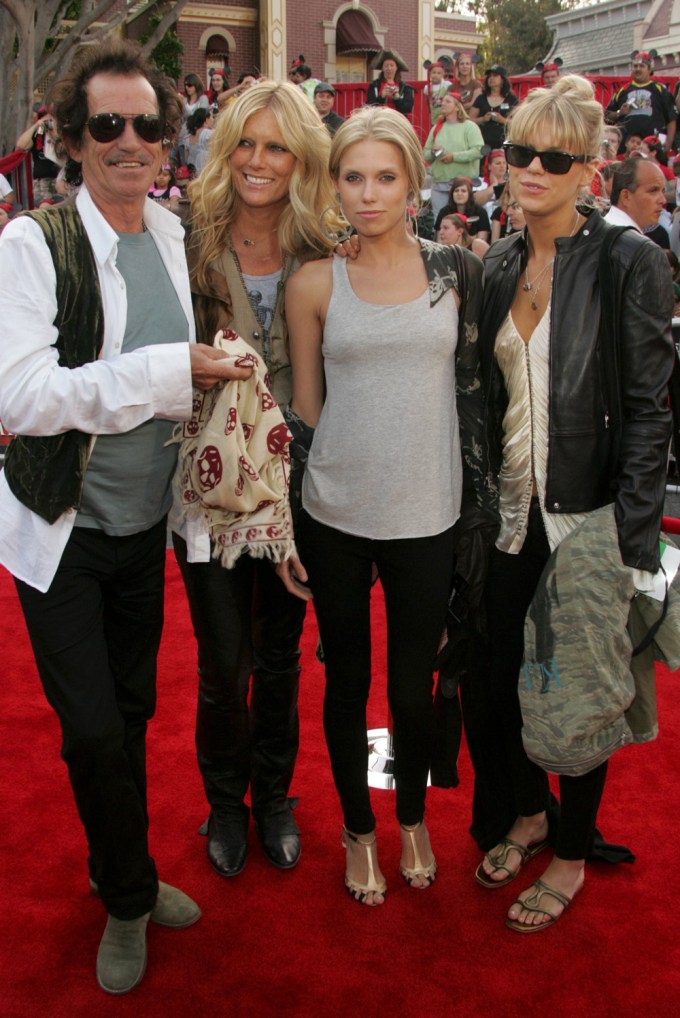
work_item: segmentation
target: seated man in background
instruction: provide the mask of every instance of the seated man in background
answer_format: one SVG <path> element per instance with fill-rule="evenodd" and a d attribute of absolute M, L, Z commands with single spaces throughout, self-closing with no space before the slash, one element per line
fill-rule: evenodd
<path fill-rule="evenodd" d="M 314 104 L 321 117 L 321 118 L 332 138 L 345 119 L 336 113 L 333 108 L 335 97 L 335 91 L 330 83 L 321 82 L 315 87 L 314 94 Z"/>
<path fill-rule="evenodd" d="M 611 194 L 611 207 L 605 218 L 608 223 L 617 226 L 630 226 L 647 235 L 651 234 L 657 227 L 666 203 L 665 194 L 665 178 L 656 164 L 650 160 L 639 157 L 632 157 L 614 167 Z M 660 243 L 655 234 L 649 237 L 665 248 L 671 247 L 667 231 L 661 228 L 661 233 L 666 235 Z"/>

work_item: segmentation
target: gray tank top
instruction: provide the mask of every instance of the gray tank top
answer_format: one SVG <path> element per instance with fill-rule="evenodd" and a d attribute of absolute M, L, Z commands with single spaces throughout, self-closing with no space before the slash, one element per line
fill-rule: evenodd
<path fill-rule="evenodd" d="M 345 258 L 333 257 L 333 284 L 322 344 L 327 391 L 326 400 L 314 436 L 303 484 L 303 507 L 317 521 L 350 534 L 381 540 L 433 536 L 451 527 L 459 516 L 462 489 L 462 465 L 455 392 L 455 354 L 459 315 L 451 289 L 431 308 L 428 290 L 411 302 L 395 305 L 375 305 L 357 298 L 350 284 Z"/>

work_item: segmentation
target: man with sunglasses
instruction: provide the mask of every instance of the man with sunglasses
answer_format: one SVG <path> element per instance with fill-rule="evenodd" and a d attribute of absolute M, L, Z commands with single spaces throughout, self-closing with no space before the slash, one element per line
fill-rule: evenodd
<path fill-rule="evenodd" d="M 652 80 L 652 69 L 653 59 L 657 56 L 656 51 L 642 52 L 635 50 L 631 56 L 631 81 L 616 92 L 605 110 L 605 119 L 607 123 L 614 124 L 623 130 L 623 143 L 629 134 L 634 133 L 643 137 L 653 134 L 666 134 L 664 147 L 666 151 L 671 151 L 675 137 L 677 112 L 670 91 L 661 83 Z"/>
<path fill-rule="evenodd" d="M 224 379 L 249 375 L 211 348 L 196 345 L 182 229 L 175 216 L 145 197 L 161 163 L 164 138 L 174 138 L 182 115 L 173 88 L 153 73 L 131 44 L 111 43 L 85 49 L 53 91 L 54 111 L 69 156 L 66 171 L 71 183 L 83 181 L 75 202 L 28 214 L 9 224 L 0 242 L 0 319 L 0 414 L 16 437 L 10 445 L 0 483 L 0 560 L 14 576 L 42 684 L 62 726 L 62 750 L 89 849 L 90 884 L 109 914 L 97 961 L 98 985 L 111 994 L 124 994 L 140 982 L 146 966 L 146 928 L 149 920 L 174 928 L 189 926 L 201 916 L 197 905 L 179 890 L 159 882 L 147 839 L 145 733 L 155 705 L 156 657 L 162 629 L 166 527 L 177 447 L 166 445 L 176 422 L 191 417 L 193 384 L 207 390 Z M 42 859 L 42 837 L 53 838 L 37 821 L 35 855 Z"/>

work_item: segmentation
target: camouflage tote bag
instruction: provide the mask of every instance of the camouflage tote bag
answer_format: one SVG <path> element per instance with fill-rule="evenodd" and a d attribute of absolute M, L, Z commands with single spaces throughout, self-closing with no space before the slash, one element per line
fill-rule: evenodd
<path fill-rule="evenodd" d="M 523 741 L 528 757 L 550 773 L 579 776 L 604 762 L 618 748 L 635 740 L 624 713 L 635 698 L 635 683 L 630 669 L 632 648 L 626 626 L 634 591 L 632 571 L 621 561 L 613 509 L 611 504 L 595 511 L 556 548 L 546 565 L 525 621 L 525 656 L 519 679 L 519 694 L 523 720 Z"/>

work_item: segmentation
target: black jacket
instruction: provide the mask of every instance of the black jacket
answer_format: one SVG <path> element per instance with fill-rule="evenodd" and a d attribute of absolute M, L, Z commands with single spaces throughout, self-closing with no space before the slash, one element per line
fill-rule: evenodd
<path fill-rule="evenodd" d="M 415 93 L 413 88 L 403 81 L 399 83 L 399 91 L 393 99 L 394 107 L 397 111 L 407 116 L 413 109 Z M 376 78 L 369 84 L 366 102 L 367 105 L 385 105 L 385 99 L 380 96 L 380 87 L 382 83 L 380 78 Z"/>
<path fill-rule="evenodd" d="M 546 510 L 551 513 L 579 513 L 614 502 L 621 552 L 626 565 L 654 572 L 659 568 L 658 540 L 664 499 L 668 444 L 671 430 L 667 385 L 673 366 L 674 350 L 671 337 L 673 295 L 669 270 L 662 250 L 632 229 L 618 236 L 610 257 L 615 291 L 606 302 L 616 323 L 612 344 L 607 343 L 601 323 L 599 256 L 610 227 L 593 211 L 575 237 L 557 239 L 551 307 L 549 420 Z M 509 397 L 494 356 L 495 339 L 512 302 L 527 257 L 525 232 L 508 237 L 494 244 L 485 257 L 485 298 L 480 329 L 481 361 L 486 397 L 487 432 L 492 472 L 497 475 L 502 461 L 502 422 Z"/>
<path fill-rule="evenodd" d="M 340 126 L 344 123 L 345 119 L 338 114 L 332 109 L 326 116 L 322 117 L 322 121 L 332 137 L 333 137 Z"/>

